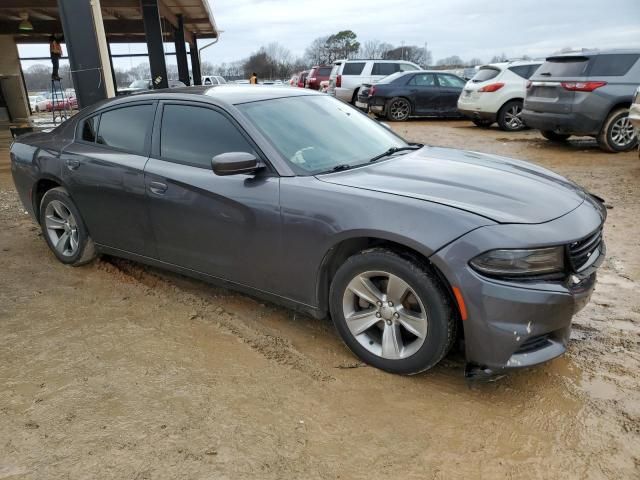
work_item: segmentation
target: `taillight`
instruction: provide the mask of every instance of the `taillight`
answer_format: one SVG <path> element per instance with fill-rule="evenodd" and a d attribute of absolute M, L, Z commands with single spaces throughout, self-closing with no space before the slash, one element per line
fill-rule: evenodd
<path fill-rule="evenodd" d="M 562 87 L 567 90 L 571 91 L 590 92 L 607 84 L 607 82 L 597 81 L 589 81 L 587 82 L 561 82 Z"/>
<path fill-rule="evenodd" d="M 504 86 L 504 83 L 498 82 L 499 83 L 494 83 L 487 85 L 483 87 L 478 90 L 480 92 L 494 92 L 500 89 Z"/>
<path fill-rule="evenodd" d="M 376 92 L 376 88 L 373 86 L 371 87 L 370 87 L 368 95 L 370 97 L 374 96 Z"/>
<path fill-rule="evenodd" d="M 337 87 L 341 87 L 341 75 L 337 75 L 335 85 Z"/>
<path fill-rule="evenodd" d="M 314 82 L 316 81 L 316 77 L 312 77 L 308 79 L 308 82 Z"/>

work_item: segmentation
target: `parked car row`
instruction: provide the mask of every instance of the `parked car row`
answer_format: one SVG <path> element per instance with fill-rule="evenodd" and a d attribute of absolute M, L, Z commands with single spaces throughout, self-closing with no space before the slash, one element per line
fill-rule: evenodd
<path fill-rule="evenodd" d="M 78 103 L 74 93 L 66 92 L 64 98 L 61 96 L 55 99 L 54 101 L 50 92 L 44 92 L 37 95 L 30 95 L 29 100 L 31 111 L 36 113 L 66 110 L 78 109 Z"/>
<path fill-rule="evenodd" d="M 536 128 L 550 141 L 563 142 L 573 135 L 594 137 L 602 150 L 615 153 L 631 150 L 638 144 L 638 134 L 628 114 L 640 81 L 640 50 L 611 50 L 607 51 L 584 51 L 553 56 L 543 61 L 515 61 L 482 65 L 468 82 L 451 73 L 422 70 L 411 62 L 374 60 L 342 60 L 335 62 L 329 80 L 328 93 L 363 110 L 392 121 L 404 121 L 412 117 L 430 116 L 447 117 L 465 116 L 481 127 L 488 127 L 495 123 L 504 131 L 517 131 L 526 128 Z"/>

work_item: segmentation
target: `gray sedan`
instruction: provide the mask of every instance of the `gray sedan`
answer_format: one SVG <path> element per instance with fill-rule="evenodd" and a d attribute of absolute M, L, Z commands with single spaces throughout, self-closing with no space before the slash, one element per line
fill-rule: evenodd
<path fill-rule="evenodd" d="M 23 205 L 41 226 L 44 239 L 60 262 L 75 266 L 90 262 L 98 253 L 119 256 L 224 285 L 324 318 L 329 313 L 344 343 L 363 361 L 389 372 L 411 374 L 431 368 L 445 356 L 457 340 L 463 340 L 469 374 L 491 374 L 505 369 L 529 366 L 552 359 L 566 351 L 573 314 L 586 304 L 595 285 L 596 270 L 606 255 L 602 234 L 606 213 L 602 200 L 557 174 L 525 162 L 485 154 L 412 144 L 345 103 L 310 90 L 255 86 L 226 85 L 152 92 L 109 100 L 86 109 L 51 132 L 21 136 L 11 147 L 12 174 Z"/>

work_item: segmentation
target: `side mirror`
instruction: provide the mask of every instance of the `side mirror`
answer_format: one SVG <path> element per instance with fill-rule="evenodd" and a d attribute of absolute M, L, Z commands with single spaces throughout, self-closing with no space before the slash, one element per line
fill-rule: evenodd
<path fill-rule="evenodd" d="M 219 154 L 212 158 L 212 168 L 215 174 L 221 176 L 240 174 L 249 174 L 254 172 L 261 167 L 257 159 L 253 154 L 245 152 L 229 152 L 227 153 Z"/>

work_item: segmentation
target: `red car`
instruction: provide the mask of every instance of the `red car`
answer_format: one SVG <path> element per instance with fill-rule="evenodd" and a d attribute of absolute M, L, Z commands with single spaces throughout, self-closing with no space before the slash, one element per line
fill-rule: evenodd
<path fill-rule="evenodd" d="M 301 88 L 305 88 L 306 84 L 306 80 L 309 73 L 309 71 L 304 71 L 300 73 L 298 77 L 297 87 Z"/>
<path fill-rule="evenodd" d="M 306 87 L 315 90 L 320 90 L 321 82 L 325 81 L 329 81 L 330 74 L 333 66 L 319 65 L 321 66 L 314 66 L 310 71 L 306 80 Z"/>

